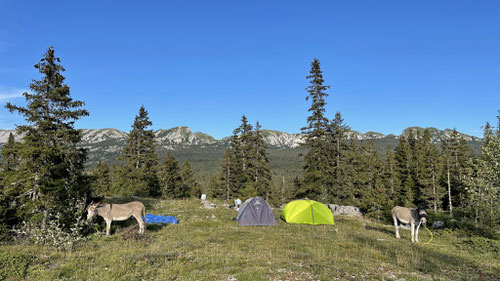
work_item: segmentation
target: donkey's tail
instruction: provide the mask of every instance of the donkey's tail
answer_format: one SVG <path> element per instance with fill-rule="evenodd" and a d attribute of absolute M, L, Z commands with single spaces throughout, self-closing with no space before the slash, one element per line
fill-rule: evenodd
<path fill-rule="evenodd" d="M 144 222 L 145 222 L 145 218 L 146 212 L 145 213 L 145 208 L 143 205 L 142 212 L 142 217 Z"/>

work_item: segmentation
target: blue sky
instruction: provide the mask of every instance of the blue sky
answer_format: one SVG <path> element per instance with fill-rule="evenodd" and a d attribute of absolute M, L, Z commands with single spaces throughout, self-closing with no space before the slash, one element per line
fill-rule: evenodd
<path fill-rule="evenodd" d="M 500 1 L 214 1 L 36 1 L 0 0 L 0 103 L 24 104 L 19 95 L 38 74 L 33 67 L 52 44 L 66 69 L 65 75 L 73 97 L 84 101 L 91 115 L 77 122 L 77 128 L 115 128 L 128 131 L 140 106 L 144 105 L 149 112 L 154 130 L 183 125 L 219 138 L 230 135 L 239 124 L 241 115 L 245 113 L 251 122 L 259 121 L 264 128 L 296 133 L 305 125 L 310 103 L 305 101 L 308 73 L 312 59 L 316 57 L 321 61 L 326 83 L 330 86 L 326 116 L 332 118 L 337 110 L 341 112 L 350 128 L 361 132 L 374 131 L 398 134 L 408 126 L 455 128 L 465 133 L 480 136 L 486 120 L 495 123 L 500 101 Z M 10 113 L 2 107 L 0 111 L 0 128 L 10 129 L 23 122 L 20 117 Z"/>

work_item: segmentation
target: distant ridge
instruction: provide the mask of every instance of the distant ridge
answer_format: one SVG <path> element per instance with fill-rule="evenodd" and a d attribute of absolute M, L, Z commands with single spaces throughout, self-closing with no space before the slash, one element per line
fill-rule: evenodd
<path fill-rule="evenodd" d="M 230 138 L 228 137 L 218 140 L 207 134 L 200 132 L 194 132 L 186 126 L 181 126 L 168 129 L 162 129 L 154 132 L 158 151 L 161 160 L 167 151 L 172 151 L 180 161 L 189 160 L 195 170 L 200 173 L 214 172 L 218 170 Z M 127 133 L 113 128 L 103 129 L 82 129 L 82 139 L 81 146 L 89 151 L 86 166 L 92 166 L 100 160 L 112 163 L 119 164 L 118 157 L 126 141 Z M 272 130 L 262 130 L 264 141 L 268 145 L 272 163 L 276 167 L 287 167 L 283 169 L 297 169 L 302 166 L 300 154 L 306 151 L 306 148 L 300 148 L 304 141 L 303 134 L 293 134 Z M 399 136 L 391 134 L 387 135 L 376 132 L 370 132 L 362 133 L 350 130 L 349 137 L 361 142 L 372 142 L 376 151 L 384 155 L 389 147 L 395 147 L 398 143 Z M 452 130 L 439 130 L 435 128 L 429 128 L 434 143 L 438 144 L 443 140 L 450 137 Z M 472 136 L 461 134 L 467 141 L 469 145 L 477 154 L 480 150 L 482 139 Z M 18 142 L 23 137 L 18 135 L 12 130 L 0 130 L 0 145 L 7 142 L 9 134 L 13 131 Z M 415 135 L 417 131 L 423 132 L 424 128 L 416 127 L 408 127 L 401 134 L 407 136 L 411 130 Z"/>
<path fill-rule="evenodd" d="M 192 132 L 190 128 L 185 126 L 180 126 L 168 129 L 161 129 L 154 132 L 157 145 L 167 148 L 173 148 L 177 146 L 206 145 L 224 145 L 228 143 L 229 137 L 218 140 L 208 134 L 200 132 Z M 82 145 L 87 146 L 95 144 L 115 144 L 124 143 L 128 133 L 112 128 L 106 128 L 104 129 L 81 129 L 83 134 L 82 139 Z M 263 137 L 267 145 L 271 147 L 282 148 L 296 148 L 305 142 L 302 134 L 291 134 L 284 132 L 273 130 L 262 130 Z M 393 139 L 397 139 L 400 137 L 392 134 L 386 135 L 376 132 L 371 132 L 362 133 L 355 131 L 349 131 L 349 138 L 357 140 L 370 140 Z M 432 127 L 428 127 L 434 144 L 450 138 L 453 130 L 449 129 L 441 130 Z M 0 129 L 0 144 L 7 142 L 9 134 L 13 132 L 17 141 L 22 137 L 13 130 Z M 408 136 L 411 130 L 415 134 L 424 132 L 425 128 L 417 127 L 410 127 L 403 130 L 402 135 Z M 467 142 L 482 142 L 481 138 L 465 134 L 458 132 Z"/>

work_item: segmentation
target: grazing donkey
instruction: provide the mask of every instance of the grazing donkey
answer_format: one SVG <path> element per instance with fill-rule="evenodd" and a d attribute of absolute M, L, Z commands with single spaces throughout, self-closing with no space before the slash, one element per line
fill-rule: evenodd
<path fill-rule="evenodd" d="M 396 232 L 396 238 L 400 238 L 399 231 L 399 223 L 407 224 L 409 223 L 411 227 L 411 242 L 419 242 L 418 238 L 418 234 L 419 228 L 421 224 L 425 227 L 427 219 L 426 220 L 427 214 L 425 209 L 417 208 L 419 209 L 412 208 L 408 208 L 397 206 L 392 209 L 392 215 Z M 416 230 L 414 229 L 416 225 Z"/>
<path fill-rule="evenodd" d="M 97 215 L 103 217 L 106 223 L 106 235 L 109 236 L 112 221 L 123 221 L 133 216 L 137 220 L 139 224 L 139 234 L 144 234 L 145 222 L 144 223 L 145 215 L 145 209 L 144 205 L 140 202 L 134 201 L 126 204 L 96 203 L 92 202 L 88 208 L 87 220 L 90 221 Z"/>

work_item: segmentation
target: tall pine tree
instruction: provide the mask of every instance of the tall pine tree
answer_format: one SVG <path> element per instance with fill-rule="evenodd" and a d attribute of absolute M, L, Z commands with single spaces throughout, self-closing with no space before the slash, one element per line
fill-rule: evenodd
<path fill-rule="evenodd" d="M 16 112 L 23 116 L 27 124 L 16 127 L 17 132 L 24 135 L 23 142 L 19 144 L 18 154 L 19 160 L 19 167 L 14 181 L 9 184 L 13 188 L 8 192 L 17 199 L 11 203 L 15 205 L 20 219 L 31 220 L 36 220 L 41 217 L 45 219 L 57 214 L 62 224 L 68 226 L 72 224 L 80 214 L 76 214 L 77 204 L 89 196 L 90 190 L 88 182 L 83 173 L 86 156 L 86 150 L 77 146 L 81 139 L 81 132 L 74 128 L 75 121 L 89 114 L 83 107 L 85 102 L 72 99 L 69 86 L 64 83 L 65 78 L 62 74 L 65 70 L 54 53 L 54 49 L 50 47 L 41 60 L 35 67 L 42 75 L 41 80 L 34 80 L 30 85 L 31 94 L 27 92 L 23 94 L 26 100 L 26 107 L 17 106 L 7 102 L 6 107 L 11 112 Z"/>
<path fill-rule="evenodd" d="M 328 174 L 329 166 L 328 144 L 327 137 L 327 132 L 329 128 L 329 121 L 325 116 L 325 109 L 326 103 L 325 98 L 329 95 L 325 92 L 330 86 L 323 85 L 324 81 L 322 72 L 319 60 L 315 58 L 311 64 L 310 74 L 305 78 L 310 80 L 310 84 L 306 89 L 308 93 L 306 100 L 311 100 L 311 106 L 308 111 L 312 114 L 307 119 L 307 126 L 302 128 L 302 132 L 305 136 L 305 144 L 311 148 L 304 158 L 304 174 L 303 178 L 299 183 L 296 196 L 300 198 L 307 197 L 311 199 L 328 198 L 328 187 L 326 175 Z"/>
<path fill-rule="evenodd" d="M 132 129 L 128 135 L 125 145 L 119 158 L 123 164 L 118 170 L 119 178 L 117 182 L 117 189 L 122 195 L 131 196 L 129 195 L 144 196 L 159 196 L 160 194 L 158 187 L 158 180 L 156 175 L 158 163 L 157 155 L 155 151 L 153 131 L 146 129 L 153 124 L 149 119 L 148 113 L 142 105 L 132 125 Z"/>
<path fill-rule="evenodd" d="M 179 173 L 182 179 L 182 183 L 185 187 L 188 192 L 188 196 L 190 197 L 194 197 L 199 198 L 201 195 L 201 189 L 198 183 L 195 178 L 194 173 L 191 167 L 191 164 L 187 160 L 182 163 L 179 170 Z"/>
<path fill-rule="evenodd" d="M 178 162 L 174 156 L 167 151 L 159 172 L 159 176 L 161 187 L 160 189 L 162 198 L 170 198 L 175 199 L 186 198 L 190 196 L 190 191 L 186 185 L 184 185 L 179 166 Z"/>
<path fill-rule="evenodd" d="M 112 172 L 107 162 L 99 161 L 92 169 L 91 172 L 92 178 L 92 182 L 91 186 L 94 194 L 102 196 L 113 196 L 112 177 Z"/>
<path fill-rule="evenodd" d="M 441 182 L 443 182 L 447 189 L 447 200 L 445 200 L 445 204 L 450 212 L 450 215 L 453 216 L 453 207 L 458 206 L 465 196 L 465 185 L 464 180 L 469 174 L 474 158 L 464 138 L 454 129 L 451 134 L 450 138 L 442 141 L 441 145 L 444 165 Z"/>
<path fill-rule="evenodd" d="M 409 142 L 405 136 L 401 135 L 398 144 L 395 149 L 396 170 L 397 176 L 400 182 L 399 186 L 399 190 L 396 191 L 396 199 L 395 203 L 402 206 L 414 206 L 414 192 L 415 182 L 413 178 L 412 171 L 412 151 L 411 146 Z"/>

